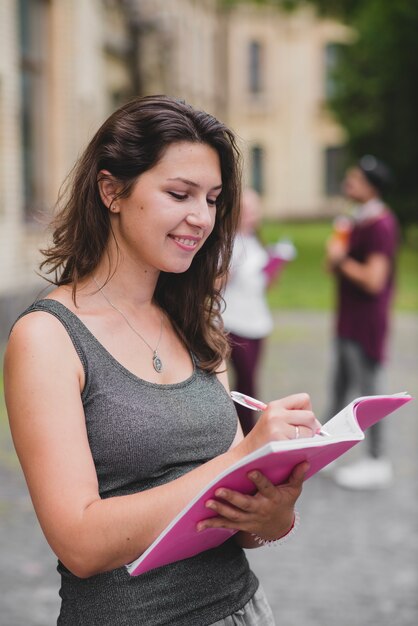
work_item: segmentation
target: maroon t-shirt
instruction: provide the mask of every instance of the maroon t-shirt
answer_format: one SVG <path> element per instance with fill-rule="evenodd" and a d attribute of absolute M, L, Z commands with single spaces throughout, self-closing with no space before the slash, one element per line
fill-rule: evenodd
<path fill-rule="evenodd" d="M 337 333 L 339 337 L 350 339 L 359 343 L 370 358 L 379 362 L 384 361 L 391 301 L 394 289 L 395 258 L 399 240 L 398 223 L 393 213 L 388 210 L 376 219 L 355 224 L 350 237 L 349 250 L 349 256 L 360 262 L 365 262 L 371 254 L 378 253 L 386 255 L 390 259 L 391 269 L 386 285 L 378 295 L 369 294 L 343 276 L 339 276 L 338 289 Z"/>

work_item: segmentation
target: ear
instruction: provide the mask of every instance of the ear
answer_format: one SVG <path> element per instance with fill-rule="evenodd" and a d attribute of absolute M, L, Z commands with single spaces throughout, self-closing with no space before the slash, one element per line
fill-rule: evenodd
<path fill-rule="evenodd" d="M 109 171 L 105 170 L 100 170 L 98 177 L 98 187 L 101 199 L 104 204 L 111 212 L 115 213 L 119 213 L 119 208 L 115 201 L 118 191 L 118 186 L 117 182 L 113 176 Z"/>

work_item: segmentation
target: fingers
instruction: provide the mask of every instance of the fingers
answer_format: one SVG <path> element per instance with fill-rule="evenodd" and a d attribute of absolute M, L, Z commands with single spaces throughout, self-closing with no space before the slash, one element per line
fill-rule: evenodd
<path fill-rule="evenodd" d="M 272 401 L 267 405 L 265 410 L 261 414 L 255 426 L 239 444 L 244 455 L 248 454 L 261 447 L 267 442 L 304 437 L 312 437 L 321 427 L 320 422 L 316 419 L 311 406 L 311 401 L 309 395 L 305 393 L 300 393 L 291 395 L 281 399 Z"/>
<path fill-rule="evenodd" d="M 277 487 L 264 475 L 258 471 L 251 471 L 247 477 L 253 482 L 257 490 L 256 495 L 246 495 L 223 487 L 215 491 L 215 497 L 208 500 L 205 504 L 206 508 L 214 512 L 217 517 L 210 517 L 198 523 L 197 530 L 201 531 L 210 528 L 222 528 L 247 531 L 259 527 L 264 527 L 270 523 L 271 519 L 278 519 L 289 510 L 293 510 L 294 505 L 301 492 L 304 479 L 309 464 L 304 462 L 295 467 L 287 482 Z M 273 529 L 277 528 L 279 521 L 272 523 Z"/>
<path fill-rule="evenodd" d="M 290 395 L 279 400 L 274 401 L 269 404 L 279 404 L 283 407 L 287 409 L 299 409 L 312 410 L 311 400 L 309 394 L 302 392 L 304 393 L 299 393 Z"/>
<path fill-rule="evenodd" d="M 298 489 L 302 487 L 304 481 L 308 470 L 309 470 L 309 463 L 305 461 L 297 465 L 293 470 L 288 480 L 288 485 Z"/>
<path fill-rule="evenodd" d="M 228 519 L 231 524 L 234 527 L 245 519 L 246 519 L 248 513 L 252 513 L 251 499 L 247 502 L 240 501 L 241 506 L 235 505 L 234 507 L 231 497 L 231 502 L 210 499 L 204 504 L 207 508 L 215 512 L 220 517 Z M 215 521 L 215 518 L 210 518 L 211 523 Z"/>
<path fill-rule="evenodd" d="M 294 488 L 299 493 L 300 493 L 306 474 L 309 468 L 309 463 L 305 461 L 295 466 L 286 482 L 276 486 L 264 475 L 260 472 L 254 471 L 249 473 L 248 476 L 256 486 L 259 493 L 265 497 L 271 499 L 277 498 L 278 491 L 281 488 Z"/>
<path fill-rule="evenodd" d="M 270 403 L 260 421 L 260 426 L 267 428 L 271 439 L 296 439 L 304 437 L 311 437 L 321 428 L 321 424 L 316 418 L 312 411 L 298 409 L 286 410 L 274 403 Z"/>
<path fill-rule="evenodd" d="M 253 471 L 248 474 L 248 478 L 253 482 L 257 489 L 260 494 L 269 499 L 274 499 L 277 495 L 277 490 L 275 486 L 265 475 L 258 471 Z"/>
<path fill-rule="evenodd" d="M 266 413 L 266 420 L 273 423 L 273 428 L 277 428 L 280 440 L 282 438 L 292 439 L 306 437 L 311 437 L 321 428 L 321 424 L 316 418 L 312 410 L 309 394 L 303 393 L 288 396 L 282 399 L 273 401 L 269 403 L 264 413 Z"/>
<path fill-rule="evenodd" d="M 278 499 L 276 489 L 272 483 L 264 476 L 259 472 L 252 471 L 248 476 L 254 483 L 258 491 L 255 495 L 247 495 L 230 489 L 222 488 L 215 491 L 215 498 L 207 500 L 204 506 L 217 514 L 217 517 L 211 517 L 200 522 L 197 527 L 197 530 L 202 530 L 206 528 L 213 527 L 232 528 L 238 530 L 244 530 L 259 517 L 265 515 L 265 508 L 274 502 L 276 507 Z"/>
<path fill-rule="evenodd" d="M 317 432 L 316 424 L 312 427 L 311 425 L 307 426 L 302 425 L 302 419 L 300 422 L 295 424 L 289 422 L 285 431 L 285 438 L 290 440 L 294 440 L 310 438 Z"/>
<path fill-rule="evenodd" d="M 211 517 L 201 521 L 197 525 L 197 531 L 201 531 L 210 528 L 225 528 L 237 530 L 244 529 L 243 522 L 248 521 L 248 514 L 251 508 L 251 497 L 228 490 L 221 489 L 216 492 L 215 496 L 224 498 L 224 500 L 209 499 L 205 504 L 206 508 L 216 513 L 217 517 Z"/>

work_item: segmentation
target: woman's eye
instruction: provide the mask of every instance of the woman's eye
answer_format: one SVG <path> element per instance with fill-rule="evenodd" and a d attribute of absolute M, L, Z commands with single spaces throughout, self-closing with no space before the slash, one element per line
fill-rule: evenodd
<path fill-rule="evenodd" d="M 215 206 L 216 208 L 217 202 L 217 198 L 213 199 L 214 198 L 208 198 L 207 200 L 207 204 L 210 206 Z"/>
<path fill-rule="evenodd" d="M 187 194 L 182 194 L 174 192 L 168 192 L 169 194 L 170 195 L 177 200 L 184 200 L 187 198 Z"/>

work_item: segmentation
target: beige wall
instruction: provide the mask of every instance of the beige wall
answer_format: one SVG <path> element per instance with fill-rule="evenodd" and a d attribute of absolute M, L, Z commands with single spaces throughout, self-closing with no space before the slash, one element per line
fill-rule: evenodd
<path fill-rule="evenodd" d="M 281 13 L 273 8 L 247 6 L 236 8 L 228 21 L 228 60 L 229 74 L 227 106 L 229 124 L 240 134 L 245 158 L 247 183 L 251 184 L 250 150 L 253 144 L 262 146 L 265 154 L 265 182 L 263 200 L 266 215 L 279 218 L 288 217 L 317 216 L 327 210 L 332 201 L 325 197 L 323 184 L 324 176 L 324 147 L 344 144 L 344 134 L 329 114 L 324 104 L 324 48 L 327 43 L 345 41 L 349 35 L 348 31 L 336 23 L 319 21 L 312 10 L 306 9 L 290 15 Z M 260 93 L 252 94 L 248 88 L 248 46 L 251 41 L 257 41 L 262 45 L 263 88 Z"/>
<path fill-rule="evenodd" d="M 222 22 L 217 0 L 142 0 L 139 4 L 144 26 L 141 66 L 144 77 L 144 93 L 165 93 L 182 98 L 196 106 L 207 110 L 216 115 L 221 115 L 224 107 L 225 93 L 219 89 L 220 74 L 224 74 L 222 54 Z"/>
<path fill-rule="evenodd" d="M 120 40 L 126 45 L 125 22 L 120 18 L 117 0 L 51 0 L 43 5 L 48 8 L 43 19 L 42 38 L 45 50 L 42 62 L 43 87 L 40 93 L 35 115 L 38 144 L 36 159 L 37 188 L 42 201 L 28 217 L 24 213 L 22 132 L 21 119 L 22 100 L 21 85 L 21 55 L 17 6 L 16 0 L 3 0 L 0 4 L 0 299 L 11 297 L 25 291 L 31 292 L 44 282 L 35 274 L 41 257 L 38 249 L 47 242 L 46 226 L 49 221 L 59 188 L 86 142 L 113 107 L 113 94 L 119 91 L 128 92 L 130 86 L 123 56 L 114 52 Z"/>
<path fill-rule="evenodd" d="M 13 0 L 6 0 L 0 4 L 0 21 L 1 27 L 0 48 L 0 284 L 6 287 L 12 283 L 12 273 L 14 267 L 18 268 L 19 236 L 20 215 L 15 204 L 20 205 L 20 168 L 19 153 L 16 149 L 18 138 L 17 101 L 19 85 L 18 81 L 19 77 L 16 56 L 16 43 Z"/>

